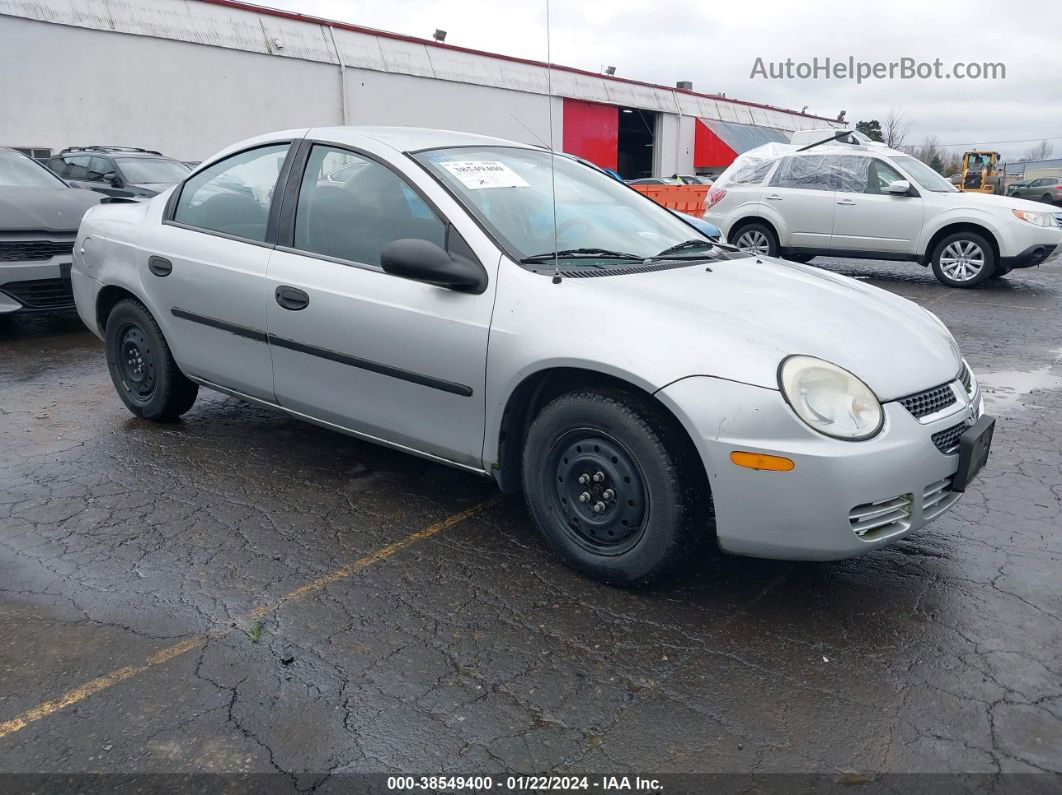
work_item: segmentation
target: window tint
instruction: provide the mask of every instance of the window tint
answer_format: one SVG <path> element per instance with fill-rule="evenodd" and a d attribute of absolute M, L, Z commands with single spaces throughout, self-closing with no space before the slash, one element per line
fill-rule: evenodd
<path fill-rule="evenodd" d="M 868 176 L 866 192 L 876 194 L 887 194 L 890 183 L 907 179 L 895 169 L 883 161 L 875 160 L 871 160 L 870 172 Z"/>
<path fill-rule="evenodd" d="M 774 187 L 796 188 L 813 190 L 832 191 L 836 189 L 836 179 L 828 163 L 830 156 L 820 155 L 801 155 L 783 158 L 770 183 Z"/>
<path fill-rule="evenodd" d="M 65 158 L 66 166 L 64 170 L 64 176 L 69 179 L 85 181 L 88 180 L 88 176 L 89 166 L 91 158 L 88 156 L 70 156 Z"/>
<path fill-rule="evenodd" d="M 254 149 L 231 156 L 198 173 L 184 184 L 174 215 L 174 221 L 206 230 L 219 232 L 255 241 L 264 241 L 270 208 L 277 180 L 288 149 L 288 143 Z"/>
<path fill-rule="evenodd" d="M 379 267 L 382 248 L 395 240 L 409 238 L 426 240 L 445 247 L 445 225 L 428 205 L 391 170 L 367 158 L 328 146 L 316 145 L 311 151 L 302 180 L 295 220 L 294 246 L 301 250 Z"/>
<path fill-rule="evenodd" d="M 104 174 L 113 170 L 108 161 L 101 157 L 91 157 L 89 164 L 87 178 L 88 181 L 103 181 Z"/>

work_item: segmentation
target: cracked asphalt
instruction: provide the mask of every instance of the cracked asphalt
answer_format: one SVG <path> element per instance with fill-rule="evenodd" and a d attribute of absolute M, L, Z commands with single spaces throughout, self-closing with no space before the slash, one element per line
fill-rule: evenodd
<path fill-rule="evenodd" d="M 206 391 L 182 423 L 159 427 L 131 417 L 111 389 L 100 343 L 70 315 L 0 321 L 0 712 L 1 772 L 284 772 L 292 788 L 327 787 L 333 773 L 613 772 L 1031 773 L 1062 769 L 1062 264 L 1056 260 L 973 291 L 947 290 L 916 265 L 818 260 L 817 264 L 871 281 L 931 308 L 950 326 L 987 391 L 987 408 L 999 418 L 990 465 L 956 507 L 928 528 L 890 547 L 845 562 L 801 564 L 712 556 L 679 579 L 647 591 L 625 592 L 583 578 L 557 563 L 534 531 L 519 498 L 496 499 L 492 484 L 463 473 L 360 442 Z M 46 713 L 17 727 L 9 722 L 44 704 Z M 477 505 L 480 512 L 440 529 L 438 523 Z M 160 661 L 159 652 L 183 643 L 188 648 Z"/>

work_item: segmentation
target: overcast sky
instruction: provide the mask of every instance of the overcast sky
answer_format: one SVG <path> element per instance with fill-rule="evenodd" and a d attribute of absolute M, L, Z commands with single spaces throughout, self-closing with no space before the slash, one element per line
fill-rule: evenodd
<path fill-rule="evenodd" d="M 960 150 L 984 145 L 1015 159 L 1043 138 L 1053 138 L 1054 156 L 1062 156 L 1062 3 L 1057 0 L 819 0 L 811 4 L 772 0 L 553 0 L 550 10 L 552 62 L 594 71 L 615 64 L 619 76 L 672 86 L 676 80 L 692 80 L 697 90 L 787 107 L 833 118 L 843 108 L 849 121 L 886 117 L 891 107 L 900 110 L 913 125 L 907 143 L 917 143 L 930 134 Z M 545 0 L 270 0 L 262 5 L 428 38 L 437 27 L 448 31 L 447 43 L 540 60 L 546 60 Z M 998 62 L 1005 65 L 1005 80 L 869 80 L 864 82 L 818 79 L 769 80 L 749 78 L 758 57 L 768 62 L 818 59 L 894 62 L 906 56 L 927 63 L 939 58 L 948 72 L 955 62 Z"/>

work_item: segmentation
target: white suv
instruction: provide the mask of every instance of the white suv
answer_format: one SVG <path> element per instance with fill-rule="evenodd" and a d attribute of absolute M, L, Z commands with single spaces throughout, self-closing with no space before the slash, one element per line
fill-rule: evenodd
<path fill-rule="evenodd" d="M 828 142 L 818 145 L 769 144 L 741 155 L 718 179 L 709 194 L 706 219 L 718 226 L 733 245 L 751 252 L 805 262 L 819 255 L 912 261 L 931 266 L 938 280 L 951 287 L 972 287 L 1013 269 L 1036 266 L 1052 255 L 1062 238 L 1055 215 L 1036 202 L 987 194 L 961 192 L 920 160 L 878 144 Z"/>

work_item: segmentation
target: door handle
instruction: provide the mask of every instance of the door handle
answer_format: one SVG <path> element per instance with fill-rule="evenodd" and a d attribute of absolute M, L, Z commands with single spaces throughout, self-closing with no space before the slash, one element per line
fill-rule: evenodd
<path fill-rule="evenodd" d="M 838 200 L 837 204 L 840 205 L 850 206 L 856 204 L 856 202 L 850 199 Z"/>
<path fill-rule="evenodd" d="M 148 268 L 151 273 L 158 277 L 164 277 L 169 275 L 172 271 L 172 263 L 167 259 L 157 256 L 150 256 L 148 262 Z"/>
<path fill-rule="evenodd" d="M 767 200 L 778 201 L 782 200 L 784 198 L 782 196 L 776 193 L 771 194 L 767 194 L 765 197 Z"/>
<path fill-rule="evenodd" d="M 283 308 L 292 311 L 298 311 L 307 307 L 309 302 L 309 297 L 307 293 L 299 289 L 284 285 L 276 287 L 275 294 L 276 302 Z"/>

